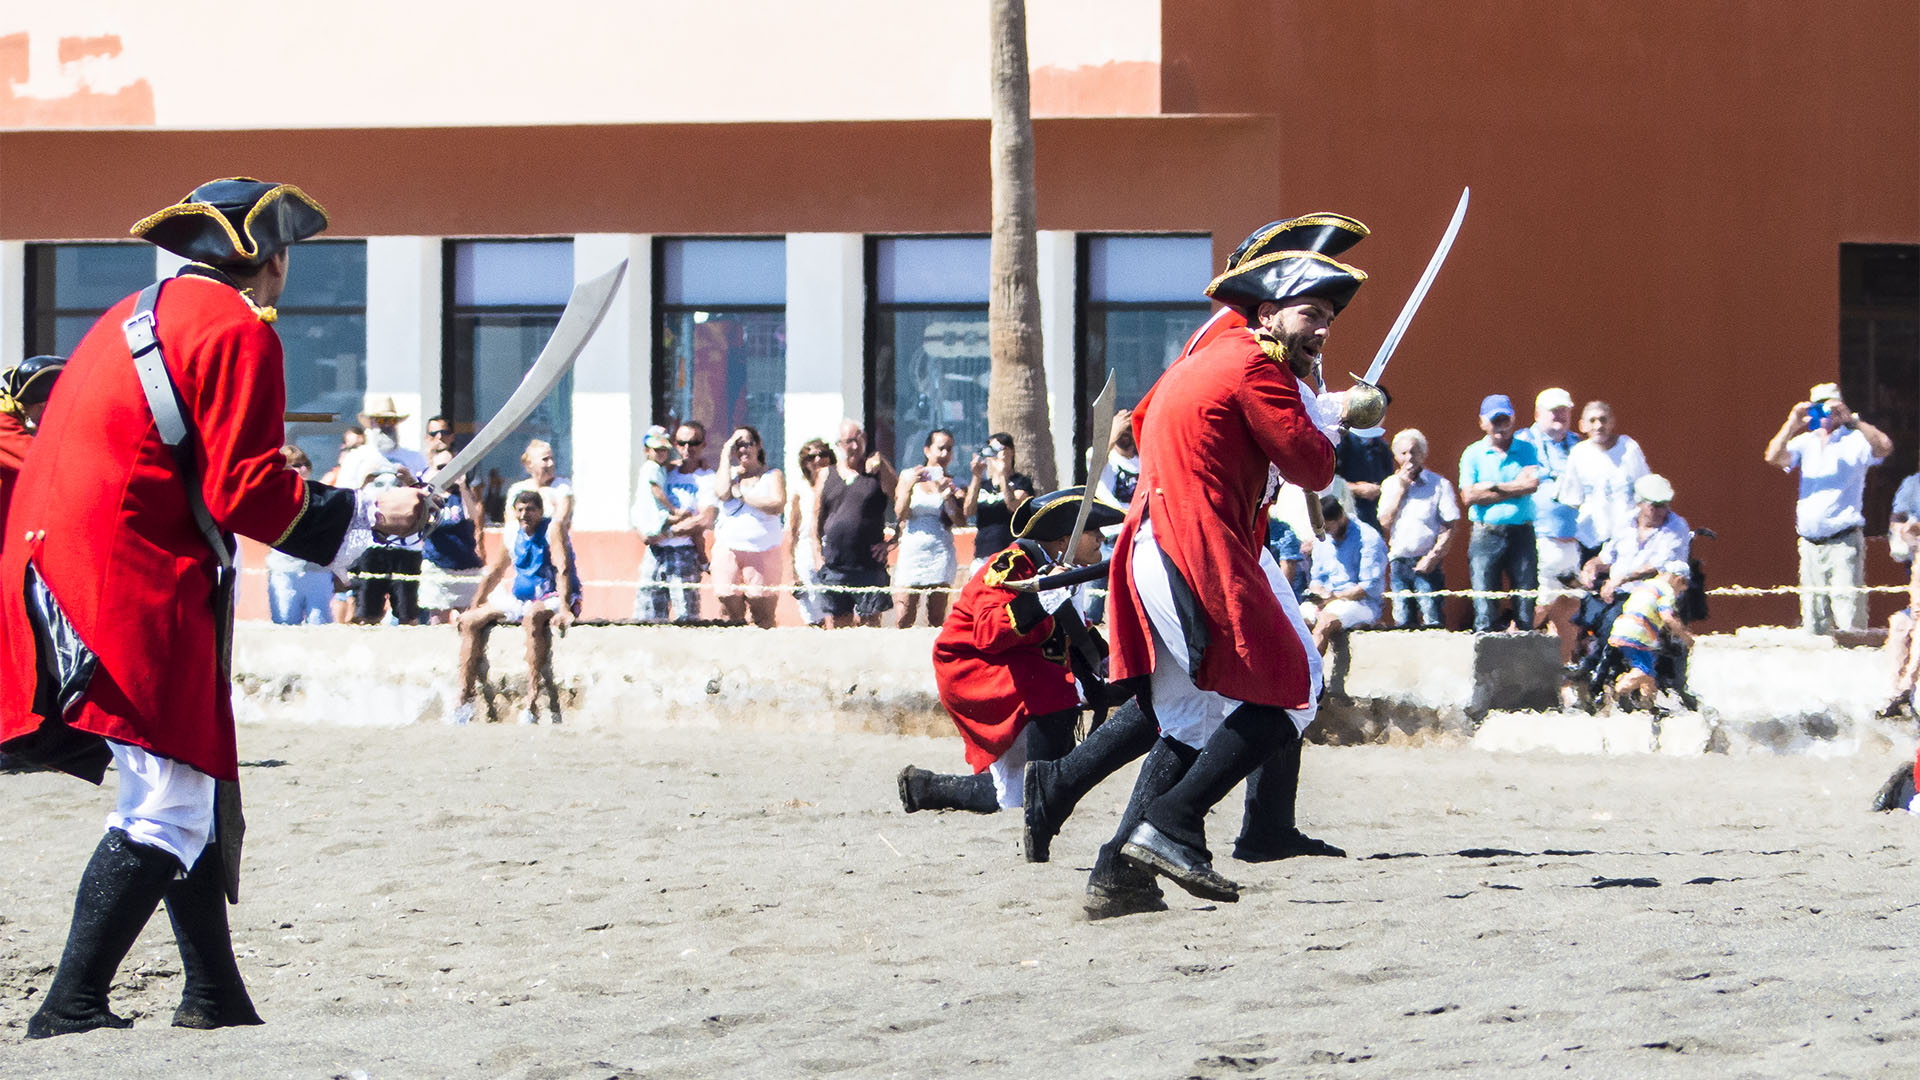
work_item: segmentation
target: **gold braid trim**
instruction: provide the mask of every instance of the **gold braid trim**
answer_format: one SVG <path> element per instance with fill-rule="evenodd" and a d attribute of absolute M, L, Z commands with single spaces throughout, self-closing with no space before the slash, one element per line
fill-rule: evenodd
<path fill-rule="evenodd" d="M 1252 244 L 1248 245 L 1248 252 L 1258 252 L 1274 235 L 1290 229 L 1308 225 L 1331 226 L 1356 234 L 1363 239 L 1370 236 L 1370 230 L 1362 223 L 1345 215 L 1329 212 L 1315 212 L 1310 214 L 1278 223 L 1272 228 L 1260 234 Z"/>
<path fill-rule="evenodd" d="M 276 547 L 285 542 L 302 519 L 310 505 L 310 492 L 303 480 L 302 485 L 302 502 L 299 510 L 280 535 L 270 546 Z"/>
<path fill-rule="evenodd" d="M 19 420 L 25 421 L 24 409 L 15 397 L 0 389 L 0 412 Z"/>
<path fill-rule="evenodd" d="M 129 231 L 130 236 L 143 239 L 157 224 L 182 216 L 208 216 L 217 222 L 238 256 L 252 261 L 258 254 L 258 245 L 252 242 L 251 228 L 255 219 L 280 197 L 296 198 L 311 207 L 330 223 L 330 216 L 318 202 L 294 185 L 282 184 L 269 189 L 258 198 L 243 220 L 244 236 L 235 230 L 225 214 L 212 204 L 203 202 L 184 202 L 166 207 L 136 222 Z M 248 181 L 252 178 L 235 177 L 222 180 Z"/>
<path fill-rule="evenodd" d="M 989 565 L 984 578 L 985 584 L 990 587 L 999 588 L 1013 573 L 1017 567 L 1024 565 L 1026 561 L 1023 553 L 1016 547 L 1009 547 L 994 556 Z"/>
<path fill-rule="evenodd" d="M 1364 271 L 1316 252 L 1289 250 L 1270 253 L 1227 270 L 1213 280 L 1204 291 L 1205 295 L 1212 296 L 1217 288 L 1228 279 L 1268 264 L 1290 258 L 1306 258 L 1324 263 L 1351 276 L 1357 281 L 1363 283 L 1368 279 Z"/>

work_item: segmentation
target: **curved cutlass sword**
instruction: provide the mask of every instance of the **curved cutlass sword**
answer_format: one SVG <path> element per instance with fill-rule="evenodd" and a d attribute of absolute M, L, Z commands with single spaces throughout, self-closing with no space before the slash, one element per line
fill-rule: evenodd
<path fill-rule="evenodd" d="M 1470 188 L 1464 188 L 1443 237 L 1411 294 L 1379 348 L 1362 381 L 1377 386 L 1391 358 L 1448 255 L 1461 226 L 1469 204 Z M 1377 437 L 1384 433 L 1383 426 L 1353 431 L 1362 437 Z"/>
<path fill-rule="evenodd" d="M 550 338 L 508 401 L 446 466 L 438 471 L 426 485 L 442 495 L 517 429 L 553 389 L 571 367 L 605 317 L 627 271 L 628 261 L 623 258 L 615 268 L 575 286 Z"/>

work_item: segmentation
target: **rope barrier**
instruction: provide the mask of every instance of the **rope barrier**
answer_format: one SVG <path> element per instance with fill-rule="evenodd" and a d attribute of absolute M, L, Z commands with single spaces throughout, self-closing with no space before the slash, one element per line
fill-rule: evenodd
<path fill-rule="evenodd" d="M 1907 585 L 1767 586 L 1728 585 L 1706 589 L 1708 597 L 1743 597 L 1870 594 L 1900 594 L 1910 591 Z M 1423 592 L 1391 590 L 1383 592 L 1383 599 L 1452 598 L 1475 599 L 1499 599 L 1536 596 L 1543 592 L 1557 592 L 1563 595 L 1579 595 L 1592 592 L 1584 587 L 1551 585 L 1527 589 L 1493 590 L 1452 589 Z M 842 586 L 785 582 L 756 586 L 731 586 L 797 594 L 808 590 L 850 593 L 944 592 L 957 597 L 961 586 Z M 583 587 L 622 589 L 656 588 L 695 589 L 707 594 L 718 589 L 721 583 L 709 581 L 597 579 L 582 581 Z M 394 580 L 419 582 L 427 579 L 425 574 L 351 573 L 348 581 Z M 479 571 L 436 577 L 440 582 L 477 580 Z M 243 574 L 258 575 L 270 573 L 265 568 L 244 567 Z M 1091 589 L 1092 595 L 1105 595 L 1106 589 Z"/>

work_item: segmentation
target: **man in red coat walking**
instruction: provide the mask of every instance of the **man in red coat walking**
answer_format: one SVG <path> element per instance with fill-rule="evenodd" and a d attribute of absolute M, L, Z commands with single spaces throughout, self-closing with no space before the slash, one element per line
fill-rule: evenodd
<path fill-rule="evenodd" d="M 117 804 L 81 882 L 70 932 L 54 981 L 28 1027 L 29 1039 L 130 1024 L 106 1007 L 111 976 L 157 906 L 165 900 L 182 956 L 185 985 L 174 1025 L 203 1028 L 259 1023 L 233 958 L 224 902 L 237 894 L 238 829 L 237 754 L 226 658 L 231 626 L 231 533 L 242 533 L 310 562 L 342 568 L 379 534 L 407 534 L 423 528 L 436 503 L 420 488 L 358 493 L 303 480 L 285 466 L 283 354 L 271 322 L 288 273 L 288 246 L 326 227 L 323 209 L 295 187 L 240 178 L 211 182 L 133 226 L 132 234 L 191 260 L 178 276 L 115 304 L 78 344 L 47 406 L 44 435 L 17 478 L 0 568 L 0 669 L 0 750 L 99 783 L 110 760 L 119 776 Z"/>
<path fill-rule="evenodd" d="M 1277 587 L 1263 563 L 1265 510 L 1283 480 L 1314 491 L 1330 483 L 1340 420 L 1334 402 L 1321 402 L 1302 377 L 1316 366 L 1332 320 L 1355 295 L 1366 275 L 1314 250 L 1270 250 L 1234 261 L 1206 292 L 1237 311 L 1245 326 L 1215 324 L 1199 337 L 1200 345 L 1163 375 L 1134 419 L 1142 463 L 1141 481 L 1115 549 L 1110 581 L 1113 678 L 1143 681 L 1162 734 L 1143 766 L 1126 816 L 1089 882 L 1088 913 L 1097 916 L 1158 906 L 1150 874 L 1162 874 L 1197 896 L 1236 901 L 1239 887 L 1213 870 L 1204 835 L 1205 811 L 1305 729 L 1321 687 L 1290 588 Z"/>

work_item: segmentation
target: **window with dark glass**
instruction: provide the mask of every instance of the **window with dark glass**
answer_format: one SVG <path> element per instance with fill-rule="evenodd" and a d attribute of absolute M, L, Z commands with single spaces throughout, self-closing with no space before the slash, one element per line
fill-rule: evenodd
<path fill-rule="evenodd" d="M 1083 482 L 1091 434 L 1086 429 L 1088 408 L 1111 370 L 1116 378 L 1116 409 L 1132 408 L 1179 353 L 1185 341 L 1208 317 L 1212 306 L 1203 293 L 1212 276 L 1211 240 L 1205 236 L 1082 234 L 1078 242 L 1080 310 L 1076 396 L 1075 475 Z M 1093 454 L 1104 458 L 1104 442 Z"/>
<path fill-rule="evenodd" d="M 989 280 L 989 239 L 982 237 L 902 237 L 870 239 L 868 252 L 869 286 L 868 410 L 870 446 L 895 462 L 919 463 L 919 451 L 932 429 L 947 428 L 956 434 L 956 468 L 983 445 L 990 432 L 987 414 L 990 368 L 987 304 Z"/>
<path fill-rule="evenodd" d="M 1920 244 L 1842 244 L 1841 249 L 1840 382 L 1844 399 L 1856 413 L 1885 432 L 1893 442 L 1896 457 L 1883 467 L 1869 470 L 1863 498 L 1869 533 L 1884 535 L 1895 489 L 1911 471 L 1914 447 L 1920 444 Z"/>
<path fill-rule="evenodd" d="M 338 454 L 340 428 L 354 422 L 365 396 L 367 331 L 367 247 L 365 241 L 307 241 L 291 251 L 286 288 L 276 306 L 279 316 L 275 326 L 283 345 L 288 412 L 328 414 L 338 418 L 332 422 L 287 422 L 287 440 L 300 446 L 316 464 L 317 477 Z"/>
<path fill-rule="evenodd" d="M 103 312 L 120 300 L 154 282 L 156 275 L 156 249 L 147 243 L 29 244 L 26 248 L 26 354 L 68 355 Z"/>
<path fill-rule="evenodd" d="M 453 241 L 448 243 L 444 332 L 443 409 L 461 437 L 469 437 L 507 402 L 557 325 L 574 283 L 572 240 Z M 476 476 L 486 494 L 489 515 L 497 520 L 503 515 L 505 488 L 526 475 L 519 458 L 530 440 L 542 439 L 552 446 L 560 476 L 570 476 L 572 376 L 569 372 L 517 430 L 477 466 Z"/>
<path fill-rule="evenodd" d="M 669 239 L 656 243 L 657 322 L 654 380 L 656 420 L 669 428 L 688 419 L 701 422 L 712 433 L 707 462 L 710 467 L 727 432 L 748 424 L 760 432 L 770 465 L 779 466 L 785 444 L 784 411 L 786 376 L 786 283 L 784 238 L 765 239 Z"/>

